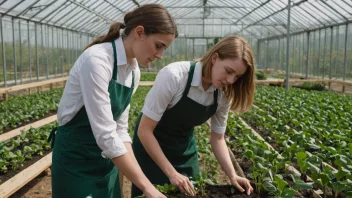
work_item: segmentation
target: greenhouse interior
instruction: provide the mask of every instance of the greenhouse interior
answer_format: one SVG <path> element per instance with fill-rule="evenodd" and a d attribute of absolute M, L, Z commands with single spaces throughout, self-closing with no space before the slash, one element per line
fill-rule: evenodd
<path fill-rule="evenodd" d="M 192 125 L 199 173 L 190 177 L 187 173 L 183 174 L 191 187 L 181 187 L 170 179 L 167 184 L 152 183 L 159 195 L 143 191 L 144 195 L 133 196 L 134 188 L 141 188 L 135 178 L 127 178 L 129 169 L 117 164 L 110 155 L 105 155 L 101 142 L 107 135 L 97 139 L 98 129 L 91 124 L 94 115 L 103 112 L 96 108 L 85 111 L 89 130 L 101 155 L 116 169 L 128 171 L 118 173 L 115 185 L 120 184 L 119 193 L 98 194 L 107 191 L 108 184 L 91 188 L 84 183 L 76 188 L 92 190 L 85 197 L 129 198 L 134 197 L 192 197 L 187 188 L 193 189 L 197 197 L 296 197 L 335 198 L 352 197 L 352 0 L 192 0 L 18 0 L 0 0 L 0 162 L 0 197 L 22 197 L 26 198 L 61 197 L 59 191 L 73 192 L 66 197 L 80 197 L 72 181 L 64 185 L 53 179 L 59 169 L 53 170 L 55 156 L 54 141 L 58 144 L 60 130 L 65 126 L 62 120 L 63 112 L 78 113 L 74 109 L 80 100 L 82 109 L 95 100 L 98 108 L 111 94 L 110 85 L 114 79 L 115 73 L 107 79 L 109 90 L 91 87 L 91 91 L 83 94 L 83 84 L 79 89 L 74 85 L 79 65 L 87 51 L 86 47 L 98 38 L 107 35 L 112 23 L 119 22 L 128 29 L 124 19 L 127 13 L 137 13 L 138 9 L 145 8 L 144 16 L 151 12 L 145 5 L 160 5 L 171 17 L 171 21 L 176 25 L 177 33 L 160 57 L 145 64 L 138 61 L 138 85 L 134 84 L 136 76 L 126 77 L 131 94 L 122 110 L 127 110 L 124 128 L 134 146 L 136 131 L 141 132 L 140 120 L 146 117 L 147 105 L 151 105 L 151 96 L 169 85 L 164 71 L 178 64 L 195 64 L 195 75 L 200 64 L 201 89 L 205 95 L 211 87 L 216 90 L 209 100 L 218 105 L 214 115 L 218 114 L 221 105 L 229 105 L 223 120 L 209 116 L 204 122 Z M 253 70 L 253 76 L 244 78 L 240 75 L 228 85 L 221 81 L 221 89 L 211 80 L 208 89 L 201 87 L 206 84 L 204 56 L 226 39 L 234 36 L 249 44 L 253 62 L 252 67 L 246 64 L 244 75 Z M 162 174 L 166 174 L 150 147 L 145 153 Z M 116 119 L 111 98 L 107 102 L 110 119 L 118 123 L 124 113 L 120 112 Z M 221 155 L 213 139 L 220 127 L 223 142 Z M 241 184 L 246 193 L 250 188 L 234 178 L 233 174 L 242 178 L 253 188 L 250 195 L 246 195 L 236 186 Z M 175 98 L 183 94 L 182 99 L 187 95 L 182 91 L 171 97 L 165 112 L 173 108 Z M 114 54 L 107 55 L 116 60 L 115 44 L 119 49 L 117 36 L 113 44 Z M 140 159 L 136 156 L 142 171 L 146 173 Z M 90 79 L 93 86 L 97 85 L 97 79 Z M 201 105 L 205 105 L 203 98 L 198 95 Z M 167 155 L 162 154 L 163 158 L 170 164 Z M 104 41 L 94 45 L 106 46 Z M 147 148 L 145 139 L 140 144 Z M 148 117 L 157 125 L 159 121 Z M 155 103 L 161 100 L 155 95 Z M 228 99 L 224 104 L 219 99 Z M 74 113 L 69 119 L 78 117 Z M 81 98 L 74 98 L 74 92 Z M 111 70 L 116 68 L 111 62 Z M 101 117 L 101 126 L 105 118 Z M 120 134 L 113 137 L 118 140 Z M 168 116 L 161 114 L 161 119 Z M 56 132 L 49 132 L 59 127 Z M 164 151 L 156 146 L 157 151 Z"/>

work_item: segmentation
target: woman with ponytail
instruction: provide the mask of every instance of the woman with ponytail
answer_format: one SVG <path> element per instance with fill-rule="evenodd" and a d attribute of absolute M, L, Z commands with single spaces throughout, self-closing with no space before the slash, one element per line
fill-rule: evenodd
<path fill-rule="evenodd" d="M 123 22 L 116 22 L 111 24 L 108 34 L 99 37 L 87 46 L 75 63 L 70 72 L 58 109 L 58 120 L 59 126 L 52 131 L 49 138 L 52 144 L 53 151 L 52 166 L 52 198 L 84 198 L 88 197 L 99 198 L 121 198 L 118 174 L 118 170 L 128 177 L 143 193 L 146 197 L 165 198 L 151 183 L 143 173 L 137 162 L 132 150 L 130 137 L 128 133 L 128 117 L 131 97 L 139 85 L 140 73 L 138 63 L 145 66 L 157 58 L 161 59 L 164 51 L 177 36 L 177 28 L 171 16 L 163 6 L 156 4 L 146 4 L 126 14 Z"/>

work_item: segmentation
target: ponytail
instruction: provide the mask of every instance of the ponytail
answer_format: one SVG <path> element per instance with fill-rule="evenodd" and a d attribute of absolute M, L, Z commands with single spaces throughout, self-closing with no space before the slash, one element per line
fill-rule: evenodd
<path fill-rule="evenodd" d="M 98 37 L 92 42 L 85 47 L 85 50 L 90 47 L 96 44 L 98 44 L 106 42 L 111 42 L 119 38 L 120 36 L 120 29 L 124 29 L 126 26 L 126 25 L 120 22 L 113 22 L 110 26 L 108 33 L 105 35 L 100 36 Z"/>
<path fill-rule="evenodd" d="M 128 36 L 131 31 L 136 27 L 140 25 L 144 27 L 144 31 L 146 35 L 159 33 L 166 34 L 173 34 L 176 38 L 178 35 L 177 27 L 174 21 L 169 13 L 166 8 L 159 4 L 147 4 L 141 6 L 130 12 L 126 13 L 123 19 L 124 23 L 117 22 L 111 23 L 108 34 L 100 36 L 84 48 L 86 49 L 96 44 L 107 42 L 112 42 L 120 37 L 120 29 L 124 29 L 124 35 Z"/>

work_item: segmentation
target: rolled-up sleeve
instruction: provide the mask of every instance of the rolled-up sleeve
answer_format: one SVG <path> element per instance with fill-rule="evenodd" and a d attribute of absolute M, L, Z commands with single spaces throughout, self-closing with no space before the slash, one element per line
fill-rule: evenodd
<path fill-rule="evenodd" d="M 123 142 L 123 140 L 116 131 L 117 125 L 112 115 L 111 106 L 108 89 L 110 78 L 111 80 L 111 66 L 107 58 L 101 57 L 89 56 L 84 62 L 84 68 L 81 69 L 81 74 L 79 78 L 83 100 L 91 127 L 96 140 L 97 144 L 102 151 L 102 156 L 112 159 L 128 152 Z"/>
<path fill-rule="evenodd" d="M 211 130 L 216 133 L 220 134 L 224 134 L 226 130 L 227 121 L 228 117 L 228 114 L 230 107 L 228 103 L 226 98 L 222 98 L 224 99 L 220 102 L 219 101 L 219 106 L 216 112 L 211 118 Z"/>
<path fill-rule="evenodd" d="M 169 67 L 164 67 L 158 74 L 155 80 L 154 84 L 152 88 L 147 95 L 144 106 L 142 109 L 142 113 L 153 120 L 158 122 L 167 108 L 178 88 L 180 78 L 171 71 Z"/>

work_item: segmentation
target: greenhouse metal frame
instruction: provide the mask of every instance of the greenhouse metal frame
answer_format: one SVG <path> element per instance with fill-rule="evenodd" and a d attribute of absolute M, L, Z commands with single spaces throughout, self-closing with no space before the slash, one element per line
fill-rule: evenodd
<path fill-rule="evenodd" d="M 287 80 L 290 73 L 300 74 L 306 78 L 311 77 L 348 80 L 352 79 L 352 0 L 250 0 L 246 1 L 216 0 L 198 0 L 194 1 L 184 0 L 175 1 L 171 0 L 160 0 L 156 1 L 144 0 L 122 0 L 118 1 L 106 0 L 1 0 L 0 5 L 1 49 L 0 86 L 4 87 L 19 84 L 26 82 L 52 78 L 66 75 L 86 45 L 96 37 L 106 33 L 112 21 L 122 21 L 125 13 L 141 5 L 149 3 L 159 3 L 167 8 L 177 23 L 180 35 L 165 53 L 164 58 L 153 63 L 154 68 L 159 69 L 173 61 L 190 60 L 201 57 L 211 45 L 215 39 L 230 35 L 239 35 L 245 37 L 250 43 L 254 52 L 258 69 L 270 69 L 281 70 L 286 73 Z"/>

